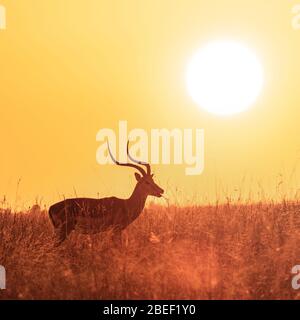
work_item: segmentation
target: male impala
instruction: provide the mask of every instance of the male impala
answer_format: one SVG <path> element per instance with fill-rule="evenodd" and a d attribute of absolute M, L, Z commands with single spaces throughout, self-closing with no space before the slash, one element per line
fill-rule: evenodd
<path fill-rule="evenodd" d="M 76 198 L 64 200 L 51 206 L 49 210 L 49 215 L 55 229 L 58 245 L 62 243 L 73 230 L 78 230 L 79 232 L 88 234 L 101 232 L 112 229 L 114 237 L 120 240 L 121 232 L 136 219 L 141 213 L 144 207 L 148 194 L 157 197 L 161 197 L 164 192 L 153 180 L 153 175 L 149 164 L 135 160 L 130 156 L 127 143 L 127 154 L 129 159 L 137 164 L 129 163 L 121 163 L 114 158 L 108 144 L 108 149 L 110 156 L 115 164 L 122 166 L 132 167 L 141 173 L 134 172 L 137 183 L 131 196 L 127 199 L 120 199 L 115 197 L 111 197 L 99 199 L 83 198 Z M 144 165 L 148 171 L 146 171 L 139 165 Z"/>

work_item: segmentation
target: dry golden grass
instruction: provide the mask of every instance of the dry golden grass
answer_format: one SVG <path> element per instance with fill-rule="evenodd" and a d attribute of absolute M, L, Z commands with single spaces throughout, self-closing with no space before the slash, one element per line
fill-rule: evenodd
<path fill-rule="evenodd" d="M 108 235 L 85 236 L 72 233 L 70 238 L 59 248 L 53 248 L 53 231 L 46 212 L 35 210 L 13 214 L 10 210 L 0 210 L 0 263 L 7 269 L 7 289 L 0 291 L 0 298 L 5 299 L 300 299 L 300 293 L 291 288 L 291 268 L 300 262 L 300 204 L 283 202 L 279 204 L 236 205 L 232 204 L 200 207 L 163 207 L 151 205 L 145 210 L 138 220 L 129 227 L 127 232 L 123 237 L 122 247 L 113 246 Z"/>

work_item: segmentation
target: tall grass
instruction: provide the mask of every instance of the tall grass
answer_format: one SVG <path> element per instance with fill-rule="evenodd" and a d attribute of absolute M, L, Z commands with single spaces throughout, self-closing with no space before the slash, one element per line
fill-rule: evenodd
<path fill-rule="evenodd" d="M 72 233 L 69 239 L 59 248 L 53 248 L 53 231 L 46 211 L 42 211 L 37 208 L 31 211 L 14 213 L 7 209 L 0 210 L 0 264 L 6 267 L 7 275 L 7 289 L 0 291 L 0 299 L 300 299 L 300 293 L 291 288 L 291 268 L 300 262 L 300 204 L 283 202 L 279 204 L 258 204 L 246 205 L 228 204 L 224 205 L 180 207 L 176 206 L 164 207 L 151 204 L 131 226 L 123 236 L 123 242 L 121 247 L 113 245 L 108 234 L 88 236 Z"/>

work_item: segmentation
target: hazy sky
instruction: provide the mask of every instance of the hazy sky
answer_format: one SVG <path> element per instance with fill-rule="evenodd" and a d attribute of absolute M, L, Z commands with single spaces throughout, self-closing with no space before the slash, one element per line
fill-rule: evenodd
<path fill-rule="evenodd" d="M 128 196 L 135 183 L 132 169 L 103 166 L 96 163 L 96 134 L 100 128 L 117 128 L 119 120 L 127 120 L 129 128 L 142 128 L 146 130 L 153 128 L 203 128 L 205 132 L 205 170 L 200 176 L 186 176 L 182 165 L 155 165 L 153 169 L 159 182 L 166 190 L 169 197 L 186 200 L 193 198 L 203 201 L 226 195 L 247 197 L 250 189 L 253 197 L 262 190 L 271 196 L 283 194 L 297 189 L 297 164 L 300 148 L 300 89 L 300 30 L 294 30 L 291 24 L 292 16 L 291 9 L 298 1 L 276 0 L 223 0 L 147 1 L 53 0 L 49 1 L 23 0 L 0 0 L 7 10 L 7 29 L 0 32 L 0 138 L 1 146 L 0 169 L 0 196 L 6 195 L 12 204 L 28 205 L 37 197 L 49 203 L 75 194 L 91 197 L 113 195 Z M 186 64 L 200 46 L 217 39 L 228 39 L 245 43 L 255 52 L 262 62 L 265 74 L 264 90 L 254 106 L 244 113 L 225 118 L 210 114 L 198 107 L 188 95 L 185 83 Z M 21 181 L 17 191 L 19 177 Z"/>

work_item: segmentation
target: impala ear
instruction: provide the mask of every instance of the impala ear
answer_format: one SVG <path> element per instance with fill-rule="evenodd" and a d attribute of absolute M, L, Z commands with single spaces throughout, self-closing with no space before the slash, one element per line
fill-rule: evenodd
<path fill-rule="evenodd" d="M 140 181 L 142 177 L 141 176 L 140 174 L 136 173 L 135 172 L 135 177 L 138 182 Z"/>

